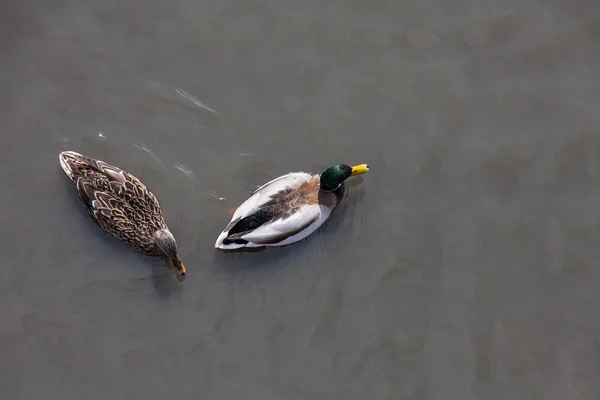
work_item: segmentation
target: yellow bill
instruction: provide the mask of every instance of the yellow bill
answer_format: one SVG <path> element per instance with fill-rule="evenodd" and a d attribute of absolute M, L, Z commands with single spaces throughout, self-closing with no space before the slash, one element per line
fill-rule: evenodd
<path fill-rule="evenodd" d="M 369 168 L 367 164 L 361 164 L 352 167 L 352 176 L 355 176 L 367 173 L 369 170 Z"/>
<path fill-rule="evenodd" d="M 176 257 L 171 258 L 172 265 L 172 269 L 179 275 L 182 276 L 186 274 L 186 269 L 179 255 L 174 256 Z"/>

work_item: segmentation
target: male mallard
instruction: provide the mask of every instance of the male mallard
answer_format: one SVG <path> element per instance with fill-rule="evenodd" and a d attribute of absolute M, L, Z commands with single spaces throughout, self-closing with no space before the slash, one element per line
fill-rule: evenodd
<path fill-rule="evenodd" d="M 153 193 L 137 178 L 131 174 L 105 162 L 87 157 L 72 151 L 64 151 L 59 154 L 60 164 L 65 173 L 75 184 L 80 198 L 86 206 L 89 214 L 92 219 L 100 228 L 124 242 L 140 253 L 150 256 L 161 256 L 172 263 L 172 268 L 180 275 L 185 275 L 186 269 L 178 253 L 176 240 L 168 228 L 158 201 Z"/>
<path fill-rule="evenodd" d="M 260 247 L 283 246 L 302 240 L 320 227 L 327 219 L 342 199 L 345 189 L 344 181 L 350 177 L 366 173 L 369 169 L 367 165 L 363 164 L 352 167 L 344 164 L 338 164 L 326 169 L 321 175 L 302 172 L 289 173 L 273 180 L 260 187 L 243 203 L 236 210 L 229 224 L 219 236 L 215 244 L 215 248 L 234 249 L 246 247 Z"/>

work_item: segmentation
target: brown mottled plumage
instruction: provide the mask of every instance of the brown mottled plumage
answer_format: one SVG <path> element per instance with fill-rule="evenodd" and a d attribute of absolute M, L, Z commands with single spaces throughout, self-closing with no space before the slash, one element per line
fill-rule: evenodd
<path fill-rule="evenodd" d="M 75 185 L 80 198 L 85 205 L 90 216 L 95 223 L 106 232 L 116 237 L 142 254 L 150 256 L 161 256 L 170 259 L 176 272 L 181 275 L 185 274 L 185 268 L 177 252 L 175 240 L 168 228 L 159 203 L 154 194 L 137 178 L 131 174 L 105 162 L 98 160 L 70 151 L 66 151 L 59 154 L 59 161 L 65 173 Z"/>

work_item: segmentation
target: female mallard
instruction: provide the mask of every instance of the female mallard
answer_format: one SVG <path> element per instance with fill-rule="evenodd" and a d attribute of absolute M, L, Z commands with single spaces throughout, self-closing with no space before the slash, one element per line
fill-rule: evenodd
<path fill-rule="evenodd" d="M 320 227 L 327 219 L 342 199 L 345 189 L 344 181 L 350 177 L 366 173 L 369 169 L 367 165 L 363 164 L 352 167 L 344 164 L 337 164 L 324 171 L 321 175 L 299 172 L 287 174 L 273 180 L 260 187 L 243 203 L 236 210 L 229 224 L 219 236 L 215 244 L 215 248 L 228 249 L 236 249 L 246 247 L 260 247 L 283 246 L 302 240 Z"/>
<path fill-rule="evenodd" d="M 153 193 L 149 191 L 140 180 L 131 174 L 105 162 L 87 157 L 72 151 L 66 151 L 59 154 L 60 164 L 65 173 L 75 184 L 80 198 L 86 206 L 89 214 L 92 219 L 100 228 L 124 242 L 140 253 L 150 256 L 161 256 L 172 263 L 172 268 L 180 275 L 185 275 L 186 269 L 178 253 L 176 240 L 168 228 L 158 201 Z"/>

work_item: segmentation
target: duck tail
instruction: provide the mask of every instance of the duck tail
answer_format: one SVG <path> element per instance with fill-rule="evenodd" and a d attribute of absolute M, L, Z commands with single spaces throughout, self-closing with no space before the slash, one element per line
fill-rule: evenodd
<path fill-rule="evenodd" d="M 249 242 L 247 240 L 236 238 L 238 239 L 229 239 L 229 231 L 225 230 L 220 234 L 215 243 L 215 248 L 226 250 L 231 250 L 243 248 L 247 246 Z"/>
<path fill-rule="evenodd" d="M 80 154 L 72 151 L 64 151 L 59 154 L 59 160 L 61 167 L 66 175 L 73 181 L 75 180 L 75 174 L 72 167 L 73 163 L 76 159 L 80 158 L 81 156 Z"/>

